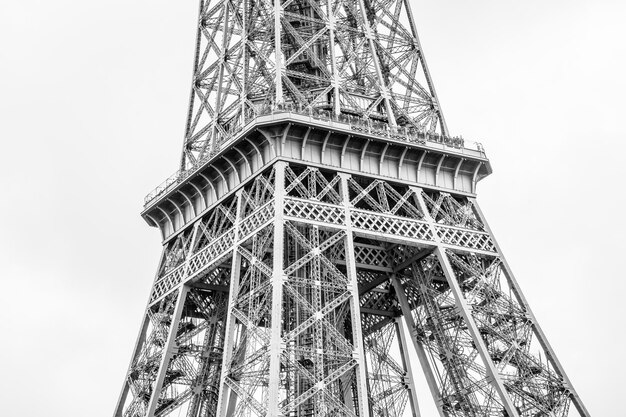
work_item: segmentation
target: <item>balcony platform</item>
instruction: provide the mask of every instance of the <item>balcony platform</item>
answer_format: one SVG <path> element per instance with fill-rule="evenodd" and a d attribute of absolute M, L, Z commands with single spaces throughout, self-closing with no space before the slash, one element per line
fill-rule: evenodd
<path fill-rule="evenodd" d="M 327 113 L 305 114 L 284 109 L 257 116 L 241 126 L 234 126 L 231 130 L 235 133 L 224 140 L 217 149 L 184 171 L 177 171 L 146 197 L 142 215 L 149 224 L 160 228 L 164 239 L 168 239 L 192 223 L 210 208 L 235 191 L 277 160 L 285 160 L 291 163 L 317 167 L 322 170 L 330 170 L 374 177 L 457 194 L 474 195 L 477 182 L 491 173 L 491 166 L 481 145 L 461 139 L 421 133 L 402 128 L 392 129 L 385 123 L 367 122 L 363 119 L 346 116 L 334 117 Z"/>

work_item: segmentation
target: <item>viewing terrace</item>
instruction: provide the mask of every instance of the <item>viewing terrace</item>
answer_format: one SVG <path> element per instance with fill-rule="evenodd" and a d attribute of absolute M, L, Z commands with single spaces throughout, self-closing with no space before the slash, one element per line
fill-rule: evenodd
<path fill-rule="evenodd" d="M 213 150 L 185 169 L 176 171 L 146 196 L 144 200 L 144 207 L 148 207 L 151 203 L 161 195 L 172 189 L 205 166 L 221 151 L 245 136 L 254 127 L 279 122 L 292 121 L 312 126 L 324 127 L 331 130 L 348 134 L 352 132 L 356 135 L 364 136 L 389 142 L 402 143 L 416 147 L 430 149 L 461 156 L 465 155 L 476 158 L 486 158 L 483 147 L 480 143 L 465 140 L 461 137 L 451 137 L 407 127 L 393 127 L 386 123 L 351 115 L 342 114 L 336 115 L 329 111 L 320 110 L 312 111 L 304 111 L 288 105 L 274 108 L 267 108 L 256 113 L 247 114 L 245 118 L 229 125 L 228 129 L 223 132 L 219 141 Z"/>

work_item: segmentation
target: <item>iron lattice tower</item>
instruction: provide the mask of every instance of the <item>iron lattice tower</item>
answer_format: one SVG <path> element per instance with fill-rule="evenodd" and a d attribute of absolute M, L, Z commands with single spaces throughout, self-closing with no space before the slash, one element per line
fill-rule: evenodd
<path fill-rule="evenodd" d="M 532 313 L 475 200 L 476 183 L 492 171 L 483 149 L 448 134 L 407 0 L 200 0 L 194 75 L 180 170 L 146 198 L 143 218 L 162 232 L 164 249 L 115 416 L 360 416 L 420 416 L 409 350 L 414 349 L 440 416 L 568 416 L 571 403 L 581 416 L 589 416 Z"/>

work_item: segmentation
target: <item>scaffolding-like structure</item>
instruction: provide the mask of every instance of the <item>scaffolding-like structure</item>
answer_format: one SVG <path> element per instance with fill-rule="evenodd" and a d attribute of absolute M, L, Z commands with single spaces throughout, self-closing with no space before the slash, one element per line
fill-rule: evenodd
<path fill-rule="evenodd" d="M 440 416 L 566 417 L 572 407 L 583 417 L 589 416 L 531 311 L 476 202 L 476 184 L 492 171 L 482 146 L 449 135 L 425 60 L 408 0 L 201 0 L 189 114 L 179 170 L 147 197 L 142 217 L 162 232 L 164 250 L 116 410 L 115 417 L 189 416 L 383 417 L 420 416 L 414 374 L 421 371 Z M 419 363 L 409 360 L 413 351 Z"/>

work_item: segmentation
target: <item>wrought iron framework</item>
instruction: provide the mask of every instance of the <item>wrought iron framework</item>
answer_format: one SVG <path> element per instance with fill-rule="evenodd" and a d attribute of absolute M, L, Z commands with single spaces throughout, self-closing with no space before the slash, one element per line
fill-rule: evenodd
<path fill-rule="evenodd" d="M 164 249 L 141 328 L 115 412 L 115 417 L 162 416 L 311 416 L 420 416 L 410 351 L 414 350 L 440 416 L 565 417 L 573 407 L 581 416 L 589 416 L 532 313 L 475 200 L 476 183 L 491 172 L 484 152 L 449 138 L 415 30 L 408 0 L 274 0 L 201 0 L 192 97 L 180 173 L 145 202 L 144 219 L 163 233 Z"/>
<path fill-rule="evenodd" d="M 265 1 L 243 0 L 201 0 L 200 4 L 193 83 L 181 164 L 182 170 L 216 152 L 249 121 L 273 108 L 289 108 L 302 112 L 326 112 L 388 123 L 392 128 L 406 127 L 423 132 L 448 134 L 412 17 L 409 0 L 285 0 Z"/>

